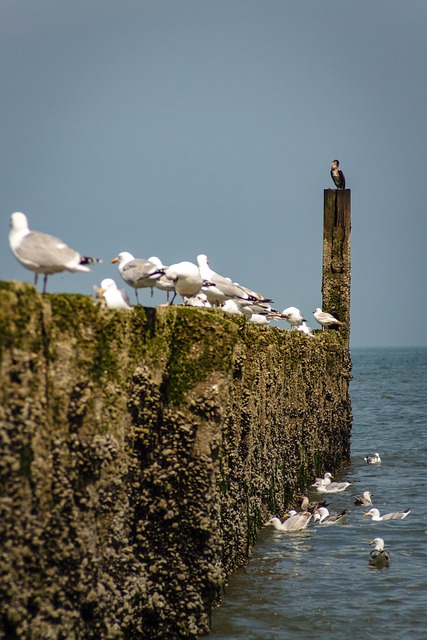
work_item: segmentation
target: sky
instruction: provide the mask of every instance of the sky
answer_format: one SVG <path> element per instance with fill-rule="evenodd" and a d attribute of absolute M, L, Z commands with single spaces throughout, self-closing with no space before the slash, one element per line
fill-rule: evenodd
<path fill-rule="evenodd" d="M 333 187 L 329 173 L 331 160 L 339 158 L 352 198 L 352 258 L 351 347 L 427 345 L 427 333 L 422 328 L 427 315 L 427 219 L 424 193 L 427 140 L 427 1 L 415 0 L 197 0 L 0 0 L 0 180 L 1 228 L 0 279 L 33 281 L 33 274 L 20 266 L 9 249 L 8 236 L 11 212 L 26 212 L 30 228 L 55 235 L 83 254 L 104 259 L 88 273 L 58 274 L 48 278 L 48 291 L 93 294 L 93 285 L 110 276 L 125 287 L 112 260 L 122 250 L 144 259 L 156 254 L 166 265 L 183 260 L 196 261 L 197 254 L 205 253 L 216 271 L 273 299 L 275 308 L 299 307 L 312 327 L 317 327 L 311 311 L 321 305 L 323 190 Z M 164 294 L 141 290 L 139 298 L 146 307 L 164 301 Z"/>

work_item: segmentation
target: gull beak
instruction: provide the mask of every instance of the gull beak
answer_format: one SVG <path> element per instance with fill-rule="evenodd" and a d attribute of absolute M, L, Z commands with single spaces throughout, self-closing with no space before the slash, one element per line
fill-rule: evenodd
<path fill-rule="evenodd" d="M 373 545 L 374 544 L 374 540 L 368 542 L 369 545 Z"/>
<path fill-rule="evenodd" d="M 370 516 L 370 513 L 365 513 L 364 516 Z"/>
<path fill-rule="evenodd" d="M 110 261 L 112 262 L 110 263 L 116 263 L 118 262 L 118 258 L 116 257 Z"/>

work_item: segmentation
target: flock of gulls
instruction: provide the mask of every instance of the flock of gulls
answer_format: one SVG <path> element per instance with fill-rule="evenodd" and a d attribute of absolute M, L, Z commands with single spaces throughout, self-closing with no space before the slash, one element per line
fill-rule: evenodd
<path fill-rule="evenodd" d="M 302 496 L 300 510 L 292 509 L 286 513 L 283 521 L 276 517 L 271 517 L 264 526 L 272 526 L 278 531 L 292 533 L 306 530 L 309 524 L 327 526 L 341 524 L 347 520 L 349 513 L 347 509 L 331 514 L 328 509 L 329 504 L 325 502 L 310 502 L 307 496 Z M 368 490 L 357 496 L 354 502 L 355 506 L 372 507 L 363 515 L 371 518 L 372 522 L 379 522 L 404 519 L 411 513 L 410 509 L 392 512 L 381 515 L 379 510 L 372 505 L 373 494 Z M 326 472 L 322 478 L 317 478 L 311 486 L 321 495 L 345 492 L 351 485 L 351 482 L 332 482 L 332 473 Z M 389 565 L 391 555 L 384 545 L 384 539 L 378 537 L 367 543 L 375 546 L 369 555 L 369 564 L 380 569 Z M 363 459 L 367 464 L 380 465 L 382 460 L 378 452 Z"/>
<path fill-rule="evenodd" d="M 197 264 L 185 261 L 166 266 L 159 258 L 154 256 L 147 259 L 134 257 L 131 253 L 123 251 L 110 261 L 117 265 L 119 274 L 125 283 L 134 290 L 137 304 L 139 304 L 138 289 L 157 289 L 166 292 L 167 300 L 166 304 L 173 304 L 177 295 L 181 296 L 183 304 L 202 307 L 220 307 L 224 312 L 245 316 L 248 321 L 257 324 L 270 324 L 270 320 L 285 321 L 292 327 L 313 338 L 313 331 L 297 307 L 289 307 L 280 312 L 271 306 L 271 299 L 238 283 L 233 282 L 231 278 L 221 275 L 210 268 L 207 256 L 203 254 L 197 255 Z M 42 294 L 46 292 L 47 279 L 49 275 L 65 271 L 72 272 L 87 272 L 91 270 L 88 265 L 103 262 L 98 258 L 84 256 L 70 247 L 59 238 L 42 232 L 30 230 L 27 217 L 23 212 L 14 212 L 11 216 L 11 226 L 9 236 L 10 247 L 15 257 L 23 267 L 35 273 L 34 283 L 36 287 L 39 274 L 44 276 Z M 110 309 L 132 310 L 132 306 L 127 292 L 119 288 L 112 278 L 102 279 L 99 287 L 95 286 L 97 300 Z M 322 328 L 347 324 L 317 307 L 313 312 L 315 320 Z"/>

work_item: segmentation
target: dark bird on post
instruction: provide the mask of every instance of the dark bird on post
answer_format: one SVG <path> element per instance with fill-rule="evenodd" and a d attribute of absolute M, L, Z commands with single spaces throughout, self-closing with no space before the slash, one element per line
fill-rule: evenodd
<path fill-rule="evenodd" d="M 342 171 L 339 166 L 339 161 L 336 159 L 332 161 L 330 174 L 333 181 L 337 189 L 345 189 L 345 177 Z"/>

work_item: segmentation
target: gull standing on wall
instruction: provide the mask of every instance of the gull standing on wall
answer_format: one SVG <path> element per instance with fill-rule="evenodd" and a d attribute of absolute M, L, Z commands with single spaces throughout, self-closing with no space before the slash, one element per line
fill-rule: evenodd
<path fill-rule="evenodd" d="M 298 308 L 292 306 L 285 309 L 280 313 L 276 315 L 275 320 L 285 320 L 293 327 L 298 327 L 304 322 L 306 322 L 301 312 Z"/>
<path fill-rule="evenodd" d="M 325 326 L 327 327 L 333 325 L 346 325 L 347 323 L 340 321 L 331 314 L 323 311 L 319 308 L 317 308 L 312 312 L 316 320 L 322 327 L 323 330 Z"/>
<path fill-rule="evenodd" d="M 233 298 L 255 302 L 271 302 L 271 300 L 263 297 L 262 295 L 234 282 L 229 278 L 223 276 L 217 273 L 210 268 L 207 256 L 201 253 L 197 257 L 197 263 L 199 267 L 202 278 L 211 284 L 202 288 L 206 294 L 210 303 L 214 305 L 221 305 L 226 299 Z"/>
<path fill-rule="evenodd" d="M 42 293 L 45 294 L 48 275 L 65 271 L 74 272 L 91 272 L 86 265 L 103 261 L 97 258 L 83 256 L 78 252 L 66 245 L 63 241 L 56 237 L 42 232 L 31 231 L 28 226 L 28 220 L 25 214 L 21 212 L 14 212 L 11 216 L 11 229 L 9 235 L 9 244 L 14 255 L 20 264 L 25 268 L 35 272 L 34 284 L 37 286 L 38 274 L 44 274 L 43 287 Z"/>
<path fill-rule="evenodd" d="M 107 278 L 102 280 L 100 288 L 94 287 L 98 297 L 101 297 L 105 302 L 108 309 L 132 309 L 127 292 L 123 289 L 118 289 L 116 282 L 113 279 Z"/>
<path fill-rule="evenodd" d="M 118 270 L 124 281 L 135 290 L 136 300 L 139 305 L 137 289 L 141 288 L 154 287 L 156 281 L 159 277 L 156 264 L 147 259 L 135 258 L 130 252 L 120 252 L 116 257 L 111 260 L 112 263 L 118 263 Z"/>
<path fill-rule="evenodd" d="M 173 285 L 175 292 L 170 304 L 173 304 L 175 298 L 178 293 L 183 299 L 185 305 L 187 303 L 187 299 L 199 293 L 203 284 L 203 279 L 200 273 L 199 267 L 193 263 L 186 261 L 181 261 L 183 262 L 173 264 L 166 268 L 164 267 L 159 269 L 157 273 L 164 275 Z"/>

